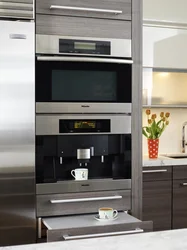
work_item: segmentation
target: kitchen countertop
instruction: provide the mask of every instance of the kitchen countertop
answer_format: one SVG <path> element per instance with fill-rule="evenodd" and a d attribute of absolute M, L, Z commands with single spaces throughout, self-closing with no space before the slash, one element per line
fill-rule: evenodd
<path fill-rule="evenodd" d="M 187 158 L 174 159 L 164 156 L 158 156 L 158 158 L 156 159 L 149 159 L 147 155 L 144 155 L 143 158 L 143 167 L 152 166 L 168 166 L 187 165 Z"/>
<path fill-rule="evenodd" d="M 187 249 L 187 229 L 178 229 L 180 230 L 175 230 L 155 232 L 138 234 L 134 235 L 118 236 L 106 237 L 90 239 L 78 240 L 67 241 L 51 243 L 44 243 L 28 245 L 7 247 L 0 247 L 0 250 L 72 250 L 76 249 L 87 250 L 101 250 L 106 248 L 108 250 L 119 250 L 123 249 L 138 250 L 156 250 L 160 249 L 169 250 L 182 250 Z"/>

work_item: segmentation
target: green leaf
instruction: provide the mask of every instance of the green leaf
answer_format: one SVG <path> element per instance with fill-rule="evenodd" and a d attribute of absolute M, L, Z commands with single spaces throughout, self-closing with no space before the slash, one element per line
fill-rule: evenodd
<path fill-rule="evenodd" d="M 148 139 L 148 136 L 146 132 L 145 131 L 145 130 L 143 126 L 142 131 L 143 135 L 147 137 Z"/>

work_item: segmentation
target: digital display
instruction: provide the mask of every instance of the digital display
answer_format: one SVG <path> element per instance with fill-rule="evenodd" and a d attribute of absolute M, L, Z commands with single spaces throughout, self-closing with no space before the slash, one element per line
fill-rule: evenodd
<path fill-rule="evenodd" d="M 96 50 L 96 43 L 93 43 L 89 42 L 91 43 L 81 42 L 74 42 L 74 48 L 80 50 Z"/>
<path fill-rule="evenodd" d="M 74 129 L 88 128 L 91 129 L 89 128 L 94 129 L 96 128 L 96 122 L 94 121 L 75 121 L 74 124 Z"/>

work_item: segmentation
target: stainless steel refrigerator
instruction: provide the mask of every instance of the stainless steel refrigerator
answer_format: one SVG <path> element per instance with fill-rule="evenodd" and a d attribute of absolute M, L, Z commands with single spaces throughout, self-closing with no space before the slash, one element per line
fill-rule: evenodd
<path fill-rule="evenodd" d="M 35 175 L 34 171 L 35 161 L 35 86 L 34 81 L 35 77 L 34 66 L 35 62 L 34 35 L 34 22 L 10 21 L 0 21 L 0 246 L 33 243 L 36 241 L 35 201 Z"/>

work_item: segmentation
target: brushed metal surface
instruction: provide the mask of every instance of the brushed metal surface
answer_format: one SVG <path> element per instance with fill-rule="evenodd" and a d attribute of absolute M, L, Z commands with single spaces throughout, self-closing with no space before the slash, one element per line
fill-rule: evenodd
<path fill-rule="evenodd" d="M 79 160 L 84 159 L 90 159 L 90 148 L 85 148 L 87 149 L 77 149 L 77 159 L 81 159 Z"/>
<path fill-rule="evenodd" d="M 115 196 L 110 196 L 96 197 L 86 198 L 72 199 L 68 199 L 54 200 L 50 200 L 50 203 L 54 204 L 67 203 L 79 202 L 92 201 L 107 200 L 123 199 L 122 198 L 122 196 L 120 195 L 113 195 Z"/>
<path fill-rule="evenodd" d="M 35 213 L 35 175 L 34 171 L 35 159 L 35 111 L 34 66 L 34 23 L 15 22 L 5 21 L 0 21 L 0 28 L 1 33 L 0 42 L 0 246 L 5 245 L 10 245 L 32 243 L 36 242 Z M 9 35 L 14 33 L 26 35 L 26 39 L 11 39 Z"/>
<path fill-rule="evenodd" d="M 70 119 L 87 119 L 85 120 L 94 119 L 109 119 L 111 123 L 111 125 L 110 123 L 111 128 L 110 132 L 106 133 L 83 133 L 86 134 L 130 134 L 131 132 L 131 116 L 127 115 L 80 115 L 74 114 L 76 115 L 36 115 L 36 135 L 74 135 L 78 133 L 60 133 L 59 130 L 59 120 L 61 119 L 65 120 L 65 119 L 69 120 Z"/>
<path fill-rule="evenodd" d="M 111 55 L 108 56 L 119 57 L 124 57 L 128 58 L 128 57 L 132 58 L 131 47 L 131 39 L 116 39 L 108 38 L 90 37 L 86 37 L 72 36 L 68 36 L 46 35 L 36 35 L 36 53 L 49 54 L 67 54 L 65 53 L 59 53 L 59 39 L 70 39 L 74 40 L 97 41 L 107 41 L 111 43 Z M 103 55 L 100 55 L 94 54 L 94 57 L 101 56 Z M 73 55 L 76 55 L 74 52 Z M 80 56 L 80 54 L 77 54 L 78 55 Z"/>
<path fill-rule="evenodd" d="M 19 0 L 15 1 L 9 1 L 1 0 L 0 3 L 0 17 L 6 17 L 19 18 L 34 19 L 34 2 L 32 1 L 24 1 L 24 2 Z"/>
<path fill-rule="evenodd" d="M 58 114 L 56 113 L 62 114 L 66 114 L 70 113 L 71 114 L 75 113 L 84 114 L 98 114 L 96 113 L 105 114 L 110 114 L 114 113 L 119 114 L 123 114 L 128 113 L 126 114 L 131 114 L 131 108 L 132 104 L 130 103 L 90 103 L 92 102 L 87 103 L 83 102 L 84 103 L 74 103 L 70 102 L 66 103 L 57 103 L 45 102 L 41 103 L 40 102 L 36 103 L 36 113 L 40 114 L 51 114 L 53 113 Z"/>
<path fill-rule="evenodd" d="M 103 237 L 114 236 L 125 235 L 132 234 L 143 233 L 144 231 L 143 229 L 137 228 L 138 229 L 123 231 L 110 232 L 104 233 L 88 234 L 75 236 L 65 235 L 61 236 L 65 239 L 63 240 L 72 240 L 81 239 L 94 238 Z"/>
<path fill-rule="evenodd" d="M 65 61 L 72 62 L 86 62 L 105 63 L 114 63 L 127 64 L 131 64 L 134 62 L 131 60 L 125 59 L 121 59 L 103 58 L 99 58 L 89 57 L 91 58 L 85 57 L 70 57 L 48 56 L 38 56 L 37 59 L 39 61 L 52 61 L 50 62 L 57 61 L 58 62 L 62 61 L 67 62 Z"/>
<path fill-rule="evenodd" d="M 131 179 L 121 180 L 105 179 L 99 179 L 101 180 L 97 180 L 77 181 L 79 182 L 73 181 L 65 181 L 54 183 L 37 184 L 36 187 L 36 194 L 40 195 L 45 194 L 52 194 L 63 193 L 63 194 L 75 192 L 79 193 L 82 192 L 98 191 L 123 190 L 130 190 L 131 188 Z"/>
<path fill-rule="evenodd" d="M 78 7 L 74 6 L 70 6 L 56 5 L 52 5 L 51 4 L 50 9 L 56 9 L 69 10 L 78 11 L 93 12 L 107 13 L 116 14 L 121 14 L 124 12 L 121 10 L 112 10 L 106 9 L 90 8 Z"/>

